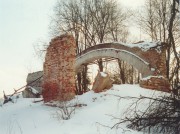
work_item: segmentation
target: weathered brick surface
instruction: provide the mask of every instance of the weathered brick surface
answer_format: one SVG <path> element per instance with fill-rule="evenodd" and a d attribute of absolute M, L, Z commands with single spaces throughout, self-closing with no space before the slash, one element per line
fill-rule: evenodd
<path fill-rule="evenodd" d="M 142 72 L 147 75 L 144 75 L 142 73 L 143 78 L 144 76 L 148 76 L 150 74 L 149 71 L 151 72 L 151 75 L 156 76 L 164 76 L 162 77 L 166 78 L 166 48 L 167 44 L 165 43 L 158 43 L 153 47 L 149 48 L 151 49 L 146 49 L 138 47 L 129 47 L 122 44 L 116 43 L 105 43 L 103 44 L 97 45 L 89 48 L 77 55 L 77 57 L 84 55 L 88 55 L 87 53 L 94 51 L 98 49 L 111 48 L 119 50 L 124 50 L 130 52 L 139 57 L 148 63 L 149 63 L 148 67 L 147 68 L 149 69 L 144 70 L 146 72 Z M 170 85 L 166 83 L 169 83 L 167 79 L 166 80 L 162 80 L 157 77 L 156 79 L 152 79 L 147 82 L 143 83 L 144 82 L 140 82 L 140 86 L 145 88 L 163 90 L 165 91 L 166 89 L 168 90 L 170 89 Z M 93 60 L 95 60 L 98 58 L 94 57 Z M 83 57 L 79 59 L 82 60 L 83 58 Z M 87 58 L 86 60 L 89 62 L 89 61 Z M 140 73 L 142 70 L 139 70 Z M 114 55 L 110 55 L 108 56 L 112 56 Z M 89 56 L 86 57 L 89 58 Z M 125 59 L 124 59 L 125 61 L 127 60 Z M 87 62 L 85 61 L 84 61 L 85 63 Z M 141 43 L 143 42 L 138 42 Z M 79 67 L 78 65 L 78 67 L 77 70 Z M 141 80 L 144 81 L 146 80 Z M 99 53 L 98 51 L 97 53 Z M 131 60 L 133 60 L 132 58 Z M 116 56 L 116 53 L 115 54 Z"/>
<path fill-rule="evenodd" d="M 69 100 L 73 98 L 75 94 L 75 73 L 74 69 L 75 57 L 75 47 L 76 49 L 75 42 L 73 36 L 69 35 L 63 35 L 55 38 L 51 40 L 49 47 L 48 47 L 45 59 L 44 68 L 44 73 L 43 92 L 43 97 L 45 102 L 52 100 Z"/>
<path fill-rule="evenodd" d="M 76 48 L 74 39 L 72 36 L 68 35 L 62 35 L 51 40 L 49 47 L 48 47 L 45 59 L 44 68 L 43 96 L 45 102 L 53 100 L 69 100 L 73 98 L 75 94 L 75 61 L 76 57 L 75 48 Z M 160 46 L 155 47 L 150 49 L 146 51 L 142 51 L 140 48 L 136 47 L 131 48 L 123 45 L 105 44 L 104 44 L 92 47 L 87 50 L 83 51 L 81 54 L 85 54 L 96 49 L 105 48 L 103 47 L 111 48 L 120 49 L 128 51 L 140 57 L 149 63 L 149 69 L 153 68 L 153 75 L 156 76 L 162 76 L 165 78 L 166 72 L 166 55 L 165 48 Z M 145 80 L 141 80 L 140 85 L 141 87 L 160 90 L 168 92 L 170 88 L 169 84 L 167 79 L 159 78 L 160 77 L 152 77 L 149 79 Z"/>
<path fill-rule="evenodd" d="M 158 77 L 154 76 L 153 78 L 153 76 L 147 79 L 144 79 L 140 80 L 140 85 L 141 87 L 150 89 L 162 91 L 166 92 L 170 92 L 171 90 L 170 89 L 170 85 L 167 79 L 163 77 Z"/>
<path fill-rule="evenodd" d="M 132 50 L 133 48 L 133 53 L 137 54 L 139 56 L 144 59 L 149 63 L 150 63 L 150 68 L 154 68 L 155 69 L 154 74 L 155 76 L 160 75 L 166 77 L 166 48 L 164 47 L 168 45 L 164 43 L 161 43 L 160 46 L 154 47 L 155 48 L 150 48 L 150 49 L 146 51 L 142 51 L 141 49 L 137 47 L 133 47 Z"/>
<path fill-rule="evenodd" d="M 170 85 L 168 79 L 166 79 L 166 51 L 165 44 L 161 44 L 161 47 L 158 48 L 159 49 L 159 53 L 156 48 L 153 48 L 147 51 L 142 53 L 142 54 L 149 62 L 151 66 L 151 68 L 154 68 L 155 70 L 153 76 L 148 79 L 144 80 L 142 79 L 140 82 L 140 86 L 144 88 L 160 90 L 161 91 L 170 92 Z M 158 76 L 163 76 L 161 77 L 157 77 Z M 154 75 L 155 77 L 153 77 Z"/>

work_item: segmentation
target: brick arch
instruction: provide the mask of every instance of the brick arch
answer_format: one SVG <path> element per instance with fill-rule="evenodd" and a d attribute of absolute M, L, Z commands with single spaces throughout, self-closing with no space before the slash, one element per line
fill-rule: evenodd
<path fill-rule="evenodd" d="M 147 80 L 140 82 L 140 86 L 143 87 L 153 89 L 165 90 L 168 85 L 166 85 L 167 81 L 164 79 L 166 74 L 166 53 L 162 43 L 158 45 L 156 44 L 152 47 L 144 51 L 143 48 L 139 48 L 139 45 L 134 45 L 137 47 L 129 47 L 125 45 L 118 43 L 106 43 L 97 45 L 89 48 L 77 55 L 75 49 L 76 51 L 75 38 L 71 35 L 61 35 L 51 40 L 49 47 L 48 46 L 43 69 L 43 88 L 42 92 L 43 96 L 45 102 L 53 100 L 68 100 L 72 99 L 75 95 L 75 74 L 82 65 L 90 62 L 99 58 L 110 57 L 118 58 L 125 61 L 133 66 L 141 72 L 143 77 L 149 76 L 150 75 L 154 76 Z M 147 45 L 149 44 L 144 44 Z"/>
<path fill-rule="evenodd" d="M 80 54 L 76 56 L 75 68 L 76 72 L 77 72 L 81 65 L 86 64 L 93 61 L 98 59 L 101 58 L 111 57 L 119 59 L 125 61 L 137 69 L 142 75 L 142 77 L 146 77 L 150 75 L 154 74 L 154 69 L 151 68 L 152 65 L 149 62 L 140 52 L 136 50 L 136 51 L 132 48 L 125 46 L 119 43 L 103 43 L 105 44 L 100 44 L 89 48 L 84 51 Z"/>

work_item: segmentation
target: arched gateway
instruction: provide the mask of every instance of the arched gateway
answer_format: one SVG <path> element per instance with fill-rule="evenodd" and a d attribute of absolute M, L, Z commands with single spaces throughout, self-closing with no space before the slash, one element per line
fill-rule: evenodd
<path fill-rule="evenodd" d="M 97 45 L 89 48 L 82 52 L 78 55 L 75 55 L 75 48 L 76 50 L 75 42 L 73 37 L 69 35 L 63 35 L 51 40 L 49 47 L 48 47 L 45 59 L 44 68 L 43 96 L 45 101 L 56 100 L 68 100 L 72 99 L 75 94 L 75 72 L 77 72 L 82 65 L 91 62 L 100 58 L 113 57 L 125 61 L 130 64 L 134 67 L 141 73 L 143 78 L 149 76 L 153 76 L 154 82 L 150 78 L 150 84 L 148 80 L 142 80 L 140 84 L 143 87 L 152 89 L 157 88 L 157 83 L 154 81 L 159 81 L 161 88 L 165 85 L 166 88 L 166 80 L 163 79 L 163 86 L 162 84 L 162 80 L 160 81 L 157 79 L 162 79 L 166 74 L 166 66 L 165 62 L 166 56 L 164 45 L 164 43 L 147 43 L 143 42 L 129 45 L 121 43 L 106 43 Z"/>
<path fill-rule="evenodd" d="M 146 59 L 136 51 L 133 52 L 133 49 L 130 48 L 119 43 L 103 43 L 105 44 L 100 44 L 89 48 L 84 51 L 80 54 L 76 56 L 75 69 L 77 72 L 81 65 L 90 63 L 91 62 L 98 59 L 102 58 L 106 58 L 111 57 L 119 59 L 125 61 L 137 69 L 142 75 L 142 77 L 146 77 L 153 74 L 154 70 L 153 72 L 154 69 L 151 68 L 150 65 Z"/>

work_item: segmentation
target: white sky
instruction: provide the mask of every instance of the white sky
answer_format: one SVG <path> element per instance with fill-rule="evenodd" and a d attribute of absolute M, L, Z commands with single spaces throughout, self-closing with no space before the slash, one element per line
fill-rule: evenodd
<path fill-rule="evenodd" d="M 119 0 L 120 3 L 124 6 L 128 7 L 129 8 L 136 9 L 142 6 L 145 1 L 146 0 Z"/>
<path fill-rule="evenodd" d="M 26 78 L 28 73 L 31 72 L 42 70 L 42 64 L 40 60 L 36 57 L 34 53 L 33 44 L 37 42 L 38 39 L 46 40 L 50 40 L 48 33 L 48 26 L 50 22 L 50 16 L 53 11 L 53 7 L 55 4 L 56 0 L 0 0 L 0 97 L 2 96 L 3 90 L 7 93 L 10 93 L 14 88 L 17 89 L 26 84 Z M 131 8 L 136 8 L 142 5 L 143 0 L 119 0 L 122 4 Z"/>

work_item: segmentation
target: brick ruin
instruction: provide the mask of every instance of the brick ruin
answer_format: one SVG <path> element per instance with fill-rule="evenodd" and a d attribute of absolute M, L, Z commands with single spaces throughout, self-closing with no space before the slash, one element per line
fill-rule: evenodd
<path fill-rule="evenodd" d="M 44 64 L 43 77 L 43 89 L 42 94 L 45 102 L 48 102 L 52 100 L 57 100 L 62 101 L 71 100 L 75 95 L 75 72 L 76 48 L 75 41 L 73 37 L 74 36 L 69 35 L 65 34 L 67 35 L 62 35 L 55 38 L 51 40 L 49 47 L 48 46 Z M 127 50 L 136 55 L 140 57 L 149 63 L 149 69 L 153 72 L 152 76 L 147 77 L 140 80 L 140 86 L 144 88 L 160 90 L 162 91 L 169 92 L 170 90 L 170 85 L 167 79 L 166 78 L 166 47 L 165 49 L 166 44 L 156 44 L 158 45 L 154 47 L 147 50 L 148 51 L 144 51 L 140 48 L 136 47 L 129 48 L 131 47 L 126 47 Z M 125 48 L 125 46 L 121 45 L 123 46 L 118 46 L 124 48 L 119 48 L 121 49 Z M 85 54 L 90 52 L 88 50 Z M 94 51 L 93 48 L 92 51 Z"/>
<path fill-rule="evenodd" d="M 44 101 L 47 102 L 53 100 L 62 100 L 64 101 L 72 99 L 75 95 L 75 73 L 74 68 L 76 54 L 75 49 L 76 48 L 75 43 L 73 36 L 69 35 L 61 35 L 51 40 L 49 47 L 48 46 L 44 64 L 44 75 L 43 90 L 42 94 L 43 94 Z"/>
<path fill-rule="evenodd" d="M 167 44 L 163 43 L 160 44 L 155 47 L 150 49 L 142 54 L 147 60 L 150 64 L 150 68 L 153 69 L 154 69 L 154 71 L 153 75 L 146 78 L 141 79 L 139 84 L 140 84 L 141 87 L 150 89 L 163 91 L 168 92 L 170 92 L 170 85 L 168 79 L 166 77 L 166 48 Z"/>
<path fill-rule="evenodd" d="M 156 76 L 160 75 L 166 77 L 166 48 L 167 44 L 166 43 L 162 43 L 158 44 L 157 42 L 156 46 L 152 47 L 147 50 L 143 50 L 143 48 L 135 47 L 130 48 L 132 49 L 131 51 L 135 54 L 142 58 L 149 63 L 149 69 L 150 67 L 152 71 L 153 69 L 153 75 Z"/>
<path fill-rule="evenodd" d="M 129 52 L 133 54 L 134 55 L 136 55 L 130 59 L 127 63 L 131 64 L 132 66 L 131 62 L 133 63 L 136 59 L 135 60 L 136 57 L 137 56 L 144 60 L 147 63 L 144 67 L 144 64 L 140 65 L 137 61 L 134 65 L 135 66 L 141 68 L 142 70 L 139 69 L 140 74 L 141 72 L 142 78 L 139 83 L 141 87 L 150 89 L 154 89 L 169 92 L 170 90 L 170 85 L 167 78 L 166 77 L 166 48 L 167 44 L 162 42 L 147 42 L 147 44 L 143 41 L 142 41 L 135 44 L 133 48 L 133 43 L 130 48 L 128 45 L 119 43 L 105 43 L 91 47 L 82 52 L 81 53 L 79 60 L 86 59 L 82 62 L 79 63 L 84 64 L 87 62 L 85 61 L 90 62 L 89 57 L 93 60 L 97 60 L 97 57 L 101 57 L 99 56 L 104 52 L 103 49 L 105 49 L 106 54 L 107 53 L 111 53 L 110 55 L 108 56 L 117 58 L 118 52 L 118 51 L 114 53 L 108 52 L 108 49 L 124 50 Z M 121 60 L 127 61 L 125 60 L 129 57 L 124 56 Z M 96 50 L 101 50 L 103 51 L 99 51 L 95 54 Z M 93 56 L 94 54 L 94 58 L 91 53 L 92 52 L 93 52 L 94 51 Z M 149 68 L 147 69 L 142 69 L 144 68 Z M 78 67 L 80 66 L 77 63 Z M 81 55 L 83 54 L 84 56 Z M 83 57 L 85 56 L 86 58 Z"/>
<path fill-rule="evenodd" d="M 141 87 L 149 89 L 158 90 L 166 92 L 170 92 L 170 85 L 168 81 L 169 80 L 164 77 L 160 76 L 150 76 L 152 77 L 148 77 L 139 81 L 141 82 L 139 83 Z"/>

